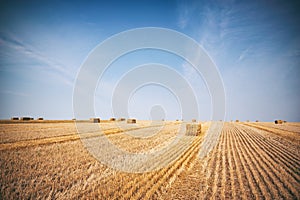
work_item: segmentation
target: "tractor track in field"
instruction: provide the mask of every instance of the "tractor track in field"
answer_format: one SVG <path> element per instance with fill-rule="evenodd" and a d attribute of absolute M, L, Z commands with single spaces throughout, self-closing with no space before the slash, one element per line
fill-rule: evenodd
<path fill-rule="evenodd" d="M 244 125 L 258 129 L 265 131 L 270 132 L 285 139 L 289 140 L 289 141 L 294 143 L 298 145 L 300 144 L 300 139 L 299 135 L 300 133 L 294 130 L 292 132 L 289 128 L 283 129 L 279 127 L 274 127 L 270 125 L 259 125 L 251 123 L 243 123 L 243 125 Z"/>
<path fill-rule="evenodd" d="M 281 144 L 270 136 L 266 136 L 265 131 L 242 124 L 226 123 L 223 129 L 217 144 L 208 157 L 200 161 L 202 168 L 198 174 L 194 173 L 197 168 L 193 168 L 190 173 L 177 182 L 171 192 L 180 191 L 181 186 L 180 183 L 185 183 L 189 184 L 184 188 L 189 188 L 189 192 L 186 193 L 185 199 L 194 199 L 195 195 L 199 199 L 300 199 L 300 161 L 295 150 Z M 189 177 L 197 177 L 196 181 L 193 180 L 189 181 Z M 275 134 L 268 132 L 275 137 L 279 137 Z M 179 193 L 177 197 L 183 197 Z"/>
<path fill-rule="evenodd" d="M 289 161 L 294 165 L 285 165 L 289 162 L 283 162 L 278 165 L 278 161 L 274 158 L 279 152 L 278 148 L 268 149 L 266 148 L 269 144 L 261 138 L 257 137 L 258 133 L 246 127 L 240 125 L 236 125 L 235 133 L 239 141 L 242 145 L 240 147 L 246 156 L 247 155 L 249 157 L 249 161 L 254 165 L 260 175 L 256 180 L 258 184 L 265 192 L 264 196 L 267 197 L 271 193 L 271 199 L 278 198 L 291 199 L 295 197 L 299 198 L 299 178 L 298 174 L 300 165 L 297 158 Z M 282 151 L 288 153 L 288 149 L 282 149 Z M 281 156 L 282 160 L 286 160 L 284 156 Z M 291 174 L 295 175 L 296 177 L 291 176 Z M 296 168 L 292 167 L 295 166 Z"/>
<path fill-rule="evenodd" d="M 93 157 L 86 160 L 86 152 L 80 143 L 72 142 L 84 137 L 102 137 L 107 134 L 110 139 L 115 140 L 116 144 L 123 144 L 135 149 L 139 152 L 149 145 L 147 141 L 139 147 L 141 141 L 137 139 L 133 140 L 122 133 L 140 129 L 142 133 L 154 130 L 157 125 L 137 127 L 127 126 L 123 130 L 110 126 L 106 126 L 103 132 L 92 132 L 88 126 L 85 133 L 79 134 L 54 136 L 52 135 L 47 138 L 33 139 L 0 144 L 0 152 L 4 154 L 2 160 L 3 166 L 7 166 L 2 173 L 3 184 L 1 192 L 6 191 L 4 198 L 11 196 L 15 199 L 22 196 L 12 192 L 18 186 L 17 192 L 30 191 L 34 195 L 46 195 L 50 198 L 61 198 L 122 199 L 231 199 L 235 200 L 244 199 L 300 199 L 300 154 L 299 133 L 285 130 L 298 130 L 288 124 L 281 126 L 265 123 L 235 123 L 225 122 L 221 132 L 205 130 L 212 124 L 208 123 L 204 124 L 204 130 L 200 136 L 187 136 L 179 134 L 175 137 L 175 123 L 164 125 L 169 126 L 158 134 L 154 144 L 158 144 L 159 148 L 152 148 L 141 153 L 149 152 L 149 160 L 133 160 L 135 169 L 145 169 L 143 173 L 131 173 L 115 170 L 93 161 Z M 210 153 L 200 156 L 201 150 L 211 148 Z M 36 188 L 32 186 L 33 182 L 38 177 L 39 182 Z M 71 181 L 64 183 L 65 179 L 74 176 Z M 34 148 L 22 148 L 30 146 L 37 146 L 38 151 Z M 80 177 L 83 172 L 87 172 L 79 180 L 75 177 Z M 175 138 L 174 143 L 165 138 Z M 59 187 L 51 186 L 53 180 Z M 48 145 L 55 143 L 63 143 L 58 145 Z M 21 188 L 22 184 L 26 184 L 26 188 Z M 48 166 L 52 170 L 45 171 Z M 48 185 L 42 180 L 48 180 Z M 204 142 L 207 137 L 209 142 Z M 44 194 L 38 193 L 44 190 Z M 80 168 L 84 162 L 84 167 Z"/>
<path fill-rule="evenodd" d="M 135 130 L 151 128 L 156 127 L 162 126 L 164 125 L 154 125 L 150 126 L 146 126 L 130 128 L 124 130 L 119 128 L 112 128 L 101 131 L 103 132 L 95 131 L 89 132 L 82 134 L 78 135 L 78 134 L 54 136 L 55 137 L 49 137 L 36 139 L 20 140 L 22 141 L 11 142 L 1 143 L 0 146 L 0 151 L 4 150 L 8 150 L 22 148 L 34 146 L 45 145 L 75 141 L 77 140 L 91 138 L 96 137 L 100 137 L 106 135 L 117 134 Z M 167 124 L 165 126 L 171 125 L 173 124 Z"/>
<path fill-rule="evenodd" d="M 195 159 L 199 150 L 201 143 L 203 139 L 203 136 L 198 136 L 194 138 L 191 136 L 186 136 L 186 141 L 175 146 L 170 152 L 176 155 L 178 155 L 177 151 L 183 148 L 183 149 L 187 147 L 186 145 L 190 145 L 185 152 L 180 153 L 180 157 L 171 164 L 157 171 L 147 173 L 143 176 L 140 176 L 132 181 L 128 182 L 127 184 L 123 185 L 119 188 L 121 190 L 116 193 L 112 193 L 112 199 L 155 199 L 159 197 L 164 191 L 164 186 L 168 187 L 171 183 L 184 169 L 186 170 L 190 168 L 193 163 L 192 163 Z M 168 158 L 162 157 L 160 159 L 163 163 L 163 160 Z M 169 154 L 164 156 L 171 156 Z"/>

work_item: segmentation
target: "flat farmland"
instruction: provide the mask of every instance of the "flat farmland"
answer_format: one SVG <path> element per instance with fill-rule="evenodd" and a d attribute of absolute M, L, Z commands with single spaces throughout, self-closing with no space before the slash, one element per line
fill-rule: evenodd
<path fill-rule="evenodd" d="M 220 134 L 209 127 L 213 127 L 212 122 L 202 123 L 202 133 L 198 136 L 184 136 L 185 122 L 170 122 L 152 123 L 143 120 L 136 125 L 107 122 L 98 124 L 86 123 L 76 124 L 83 133 L 78 135 L 75 123 L 28 123 L 0 124 L 0 157 L 1 172 L 0 199 L 89 199 L 93 198 L 102 199 L 300 199 L 300 123 L 286 123 L 278 125 L 266 122 L 244 123 L 224 123 Z M 152 158 L 140 168 L 159 167 L 154 171 L 134 173 L 121 171 L 102 164 L 91 155 L 80 139 L 99 140 L 103 137 L 108 138 L 111 143 L 120 149 L 132 153 L 139 153 L 156 152 L 166 146 L 170 147 L 163 154 Z M 208 144 L 214 144 L 208 154 L 203 157 L 199 157 L 199 152 L 210 148 Z M 177 139 L 177 143 L 171 143 Z M 139 166 L 137 161 L 134 165 Z"/>

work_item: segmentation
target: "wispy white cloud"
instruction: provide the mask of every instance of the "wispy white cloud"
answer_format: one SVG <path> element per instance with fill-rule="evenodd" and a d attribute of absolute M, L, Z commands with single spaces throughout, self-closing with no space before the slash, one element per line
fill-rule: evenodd
<path fill-rule="evenodd" d="M 189 21 L 189 12 L 190 12 L 188 8 L 186 7 L 182 8 L 182 9 L 179 16 L 178 22 L 178 26 L 182 29 L 184 29 L 187 25 Z"/>
<path fill-rule="evenodd" d="M 29 44 L 24 42 L 18 38 L 18 37 L 11 33 L 7 32 L 1 32 L 0 35 L 0 42 L 2 46 L 11 49 L 20 53 L 26 57 L 28 57 L 38 62 L 43 66 L 47 66 L 46 70 L 47 69 L 49 73 L 54 74 L 67 85 L 72 87 L 73 85 L 73 79 L 74 79 L 71 74 L 67 69 L 69 69 L 65 65 L 43 54 L 38 50 Z M 4 47 L 3 50 L 5 51 Z"/>
<path fill-rule="evenodd" d="M 194 10 L 197 7 L 195 6 L 191 6 L 191 4 L 195 4 L 194 3 L 190 1 L 189 3 L 181 2 L 179 6 L 178 4 L 178 17 L 177 24 L 179 27 L 179 28 L 183 29 L 187 27 L 192 19 L 191 17 L 192 17 Z"/>
<path fill-rule="evenodd" d="M 239 57 L 237 61 L 239 62 L 242 61 L 249 55 L 251 47 L 249 47 L 247 48 L 241 52 Z"/>
<path fill-rule="evenodd" d="M 1 94 L 5 94 L 17 96 L 25 97 L 30 96 L 28 93 L 19 92 L 7 90 L 2 90 L 4 91 L 0 91 Z"/>

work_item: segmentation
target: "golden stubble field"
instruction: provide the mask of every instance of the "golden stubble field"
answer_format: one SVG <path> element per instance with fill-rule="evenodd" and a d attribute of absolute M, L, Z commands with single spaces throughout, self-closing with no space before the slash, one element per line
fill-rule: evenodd
<path fill-rule="evenodd" d="M 169 150 L 167 155 L 162 156 L 153 163 L 148 164 L 154 165 L 174 159 L 170 164 L 156 171 L 141 173 L 127 173 L 113 169 L 100 163 L 86 150 L 79 137 L 74 123 L 28 123 L 0 124 L 0 158 L 1 172 L 0 199 L 89 199 L 93 198 L 100 199 L 300 199 L 300 123 L 288 123 L 276 125 L 268 122 L 238 123 L 225 122 L 221 134 L 214 137 L 215 131 L 207 131 L 212 122 L 204 122 L 202 126 L 202 132 L 200 136 L 182 136 L 179 142 Z M 99 123 L 103 132 L 91 130 L 87 122 L 81 126 L 86 126 L 86 132 L 83 137 L 90 138 L 97 138 L 106 137 L 117 147 L 133 153 L 140 152 L 155 151 L 170 143 L 176 136 L 182 122 L 165 122 L 161 124 L 152 124 L 146 121 L 141 121 L 138 126 L 124 125 L 121 130 L 114 122 Z M 218 138 L 215 145 L 207 156 L 199 158 L 199 151 L 208 148 L 205 138 Z M 148 136 L 152 132 L 157 132 L 157 134 Z"/>

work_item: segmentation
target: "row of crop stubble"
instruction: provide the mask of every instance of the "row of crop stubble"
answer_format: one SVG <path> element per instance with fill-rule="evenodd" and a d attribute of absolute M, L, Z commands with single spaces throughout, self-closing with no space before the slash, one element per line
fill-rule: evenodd
<path fill-rule="evenodd" d="M 230 123 L 225 123 L 217 144 L 209 155 L 201 160 L 196 157 L 201 146 L 204 134 L 198 137 L 184 137 L 182 141 L 170 151 L 170 156 L 174 155 L 179 157 L 172 164 L 154 172 L 133 174 L 113 170 L 95 161 L 82 146 L 79 141 L 71 141 L 58 144 L 53 144 L 10 150 L 1 151 L 1 193 L 4 198 L 48 198 L 46 197 L 64 199 L 84 197 L 88 198 L 117 199 L 201 199 L 220 198 L 235 199 L 250 199 L 254 198 L 261 199 L 299 199 L 299 184 L 300 180 L 299 169 L 300 165 L 299 154 L 299 144 L 284 135 L 294 134 L 287 124 L 283 128 L 291 131 L 282 132 L 268 124 L 259 124 L 259 127 L 255 127 L 250 124 Z M 136 148 L 133 152 L 141 150 L 137 141 L 115 134 L 109 136 L 114 138 L 115 143 L 121 145 L 125 143 Z M 170 125 L 169 130 L 164 130 L 160 135 L 169 135 L 164 137 L 157 136 L 154 145 L 164 141 L 168 138 L 172 139 L 176 134 L 171 131 L 177 128 Z M 189 146 L 186 152 L 179 151 L 188 144 Z M 162 157 L 161 162 L 169 158 Z M 146 148 L 144 143 L 141 148 Z"/>
<path fill-rule="evenodd" d="M 231 123 L 226 123 L 220 136 L 218 144 L 207 158 L 198 162 L 191 171 L 178 178 L 165 197 L 167 199 L 209 199 L 213 198 L 230 199 L 300 199 L 300 174 L 299 143 L 298 145 L 291 141 L 281 138 L 275 133 L 262 130 L 241 124 Z M 186 189 L 182 190 L 183 184 Z"/>

